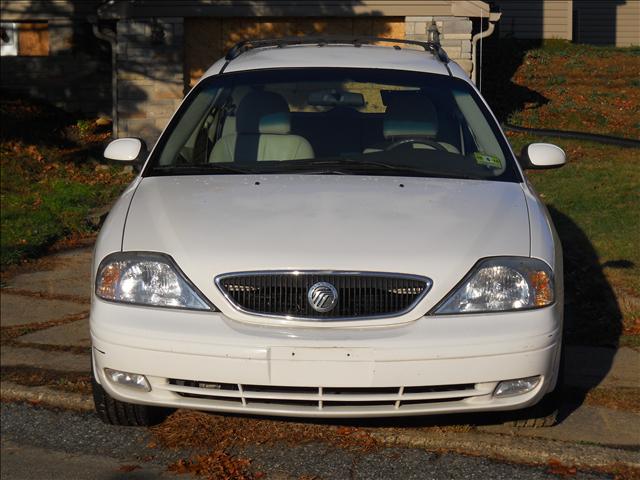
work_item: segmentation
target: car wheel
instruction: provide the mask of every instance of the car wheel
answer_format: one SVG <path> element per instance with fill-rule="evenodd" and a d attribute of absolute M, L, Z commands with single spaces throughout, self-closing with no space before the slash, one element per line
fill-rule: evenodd
<path fill-rule="evenodd" d="M 171 410 L 165 408 L 134 404 L 117 400 L 110 396 L 96 380 L 95 375 L 92 368 L 92 385 L 95 410 L 98 416 L 104 423 L 121 426 L 150 426 L 160 423 L 167 417 Z"/>
<path fill-rule="evenodd" d="M 542 400 L 532 407 L 519 411 L 509 413 L 504 423 L 505 425 L 515 427 L 535 428 L 550 427 L 556 425 L 558 421 L 559 411 L 561 405 L 564 381 L 565 361 L 565 350 L 563 345 L 561 352 L 558 378 L 554 390 L 546 395 Z"/>

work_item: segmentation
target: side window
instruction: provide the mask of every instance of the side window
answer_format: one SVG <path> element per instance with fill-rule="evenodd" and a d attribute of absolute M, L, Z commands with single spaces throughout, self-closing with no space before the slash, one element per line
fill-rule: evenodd
<path fill-rule="evenodd" d="M 456 103 L 466 121 L 464 122 L 467 132 L 467 137 L 471 136 L 473 140 L 474 148 L 467 151 L 467 153 L 473 152 L 478 164 L 485 165 L 492 167 L 494 176 L 502 174 L 506 167 L 506 161 L 503 152 L 484 115 L 476 102 L 469 93 L 454 88 L 452 92 Z"/>
<path fill-rule="evenodd" d="M 205 89 L 198 94 L 191 103 L 188 109 L 183 112 L 171 136 L 169 136 L 160 156 L 158 162 L 159 166 L 165 166 L 178 164 L 201 163 L 194 155 L 197 139 L 204 123 L 215 105 L 220 90 L 216 89 Z"/>

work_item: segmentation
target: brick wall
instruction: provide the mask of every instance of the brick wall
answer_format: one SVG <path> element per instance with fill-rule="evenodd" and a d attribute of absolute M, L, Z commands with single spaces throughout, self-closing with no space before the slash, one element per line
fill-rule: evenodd
<path fill-rule="evenodd" d="M 455 61 L 470 75 L 472 70 L 471 47 L 472 21 L 468 18 L 448 16 L 406 16 L 405 23 L 406 38 L 416 40 L 427 40 L 426 30 L 431 24 L 434 19 L 441 35 L 441 44 L 451 59 Z"/>
<path fill-rule="evenodd" d="M 168 122 L 184 95 L 184 76 L 183 69 L 184 31 L 182 18 L 164 18 L 159 20 L 141 19 L 119 21 L 117 29 L 118 43 L 117 59 L 118 105 L 118 118 L 117 133 L 118 137 L 133 136 L 141 137 L 151 146 Z"/>

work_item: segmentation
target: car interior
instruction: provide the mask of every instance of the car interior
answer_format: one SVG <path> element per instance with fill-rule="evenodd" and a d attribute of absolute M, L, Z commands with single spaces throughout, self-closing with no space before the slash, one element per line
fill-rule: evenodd
<path fill-rule="evenodd" d="M 443 88 L 437 84 L 415 86 L 349 81 L 316 81 L 294 82 L 234 84 L 204 90 L 197 96 L 176 127 L 159 159 L 159 166 L 203 166 L 255 170 L 258 162 L 271 168 L 284 161 L 331 160 L 404 164 L 413 168 L 435 168 L 486 177 L 495 177 L 505 172 L 506 160 L 496 137 L 476 100 L 465 89 Z"/>
<path fill-rule="evenodd" d="M 384 108 L 381 112 L 368 110 L 362 94 L 335 90 L 312 92 L 309 96 L 306 107 L 291 111 L 289 103 L 281 93 L 255 89 L 244 93 L 239 101 L 235 102 L 231 94 L 224 107 L 212 110 L 205 121 L 195 142 L 194 157 L 206 156 L 211 163 L 233 162 L 243 164 L 266 160 L 277 161 L 357 155 L 378 152 L 393 148 L 409 139 L 411 148 L 439 149 L 464 156 L 465 144 L 472 140 L 469 130 L 455 115 L 443 113 L 450 111 L 436 96 L 432 97 L 423 91 L 384 90 L 380 92 Z"/>

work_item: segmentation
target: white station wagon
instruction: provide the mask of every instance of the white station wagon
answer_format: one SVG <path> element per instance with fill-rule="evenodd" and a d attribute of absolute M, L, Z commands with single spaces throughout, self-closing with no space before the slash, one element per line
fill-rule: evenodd
<path fill-rule="evenodd" d="M 299 38 L 240 43 L 210 68 L 185 99 L 149 155 L 140 139 L 115 139 L 104 152 L 107 159 L 144 163 L 138 176 L 114 206 L 101 231 L 94 253 L 91 323 L 95 402 L 98 415 L 109 424 L 145 425 L 159 420 L 168 407 L 267 415 L 311 417 L 372 417 L 517 410 L 519 424 L 544 425 L 553 420 L 552 400 L 559 384 L 563 317 L 562 248 L 546 210 L 523 173 L 523 169 L 559 167 L 566 161 L 563 150 L 550 144 L 530 144 L 517 159 L 488 106 L 459 65 L 450 61 L 438 44 L 400 40 Z"/>

